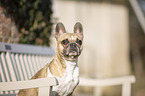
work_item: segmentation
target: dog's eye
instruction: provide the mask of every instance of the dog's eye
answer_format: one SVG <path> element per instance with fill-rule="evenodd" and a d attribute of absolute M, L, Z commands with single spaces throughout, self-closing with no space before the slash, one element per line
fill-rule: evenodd
<path fill-rule="evenodd" d="M 82 45 L 82 41 L 77 38 L 76 44 L 77 43 L 80 45 Z"/>
<path fill-rule="evenodd" d="M 68 39 L 66 39 L 61 42 L 64 46 L 65 45 L 69 43 Z"/>

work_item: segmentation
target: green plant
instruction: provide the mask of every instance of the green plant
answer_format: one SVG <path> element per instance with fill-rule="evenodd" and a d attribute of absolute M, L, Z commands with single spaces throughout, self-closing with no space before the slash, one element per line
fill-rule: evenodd
<path fill-rule="evenodd" d="M 19 32 L 20 39 L 19 43 L 33 44 L 40 45 L 48 46 L 49 45 L 51 32 L 52 26 L 51 20 L 52 8 L 52 4 L 51 0 L 0 0 L 0 6 L 2 6 L 6 15 L 11 17 L 14 21 L 16 24 L 18 28 Z"/>

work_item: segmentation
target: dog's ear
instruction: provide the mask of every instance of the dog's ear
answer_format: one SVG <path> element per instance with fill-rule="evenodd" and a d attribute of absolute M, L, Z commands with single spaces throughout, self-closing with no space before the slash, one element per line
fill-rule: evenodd
<path fill-rule="evenodd" d="M 77 33 L 79 37 L 81 37 L 83 40 L 83 28 L 81 24 L 82 23 L 77 22 L 74 27 L 74 33 Z"/>
<path fill-rule="evenodd" d="M 64 25 L 60 22 L 56 25 L 55 36 L 56 39 L 60 37 L 59 36 L 63 34 L 63 33 L 67 33 L 66 32 Z"/>

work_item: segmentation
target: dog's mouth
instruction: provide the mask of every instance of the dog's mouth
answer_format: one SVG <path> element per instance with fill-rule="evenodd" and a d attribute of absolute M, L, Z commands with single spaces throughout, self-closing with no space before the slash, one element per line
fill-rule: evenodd
<path fill-rule="evenodd" d="M 71 44 L 64 49 L 63 52 L 64 57 L 72 59 L 76 59 L 80 54 L 80 48 L 74 43 L 72 44 Z"/>
<path fill-rule="evenodd" d="M 77 58 L 79 55 L 79 51 L 77 50 L 73 50 L 67 51 L 63 50 L 65 51 L 63 52 L 65 57 Z"/>
<path fill-rule="evenodd" d="M 77 58 L 79 56 L 77 52 L 70 52 L 69 54 L 65 55 L 67 57 L 73 59 Z"/>

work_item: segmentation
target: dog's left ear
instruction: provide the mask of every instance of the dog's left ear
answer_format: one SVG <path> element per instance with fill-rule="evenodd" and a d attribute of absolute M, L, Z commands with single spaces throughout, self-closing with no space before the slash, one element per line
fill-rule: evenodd
<path fill-rule="evenodd" d="M 74 33 L 77 33 L 79 37 L 81 37 L 83 40 L 83 28 L 81 24 L 82 23 L 77 22 L 74 27 Z"/>
<path fill-rule="evenodd" d="M 64 25 L 60 22 L 56 25 L 55 35 L 56 39 L 60 37 L 59 36 L 63 34 L 63 33 L 67 33 L 66 32 Z"/>

